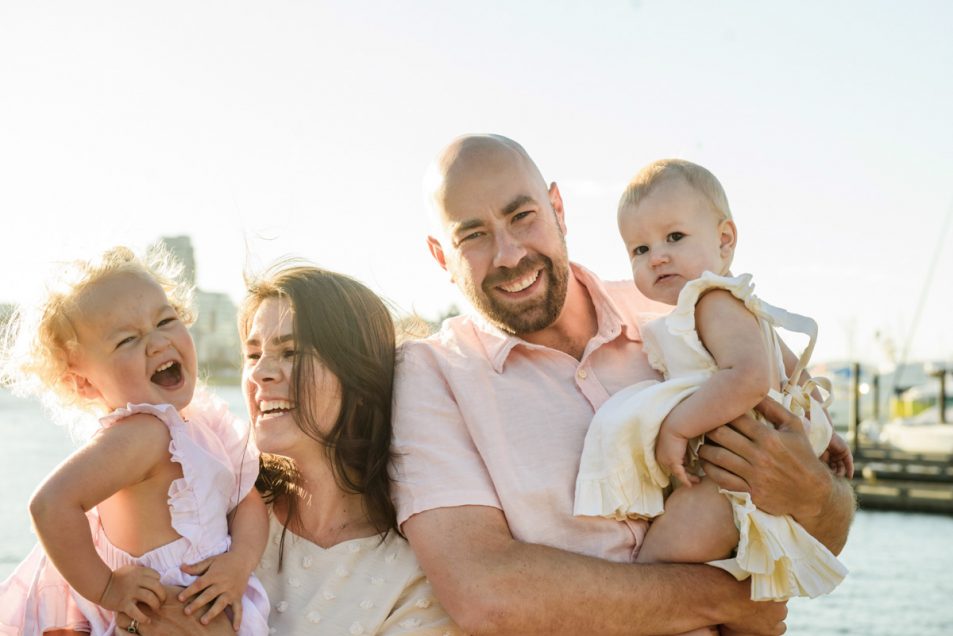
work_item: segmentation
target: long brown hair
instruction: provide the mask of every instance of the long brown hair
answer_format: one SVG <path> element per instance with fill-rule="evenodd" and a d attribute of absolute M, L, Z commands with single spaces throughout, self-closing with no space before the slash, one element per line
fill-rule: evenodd
<path fill-rule="evenodd" d="M 392 317 L 383 301 L 360 282 L 344 275 L 311 266 L 280 263 L 259 278 L 246 282 L 248 291 L 239 313 L 239 329 L 243 341 L 248 334 L 254 314 L 266 298 L 285 298 L 292 304 L 295 346 L 302 355 L 296 356 L 292 373 L 292 401 L 296 404 L 295 421 L 305 434 L 323 444 L 331 462 L 336 483 L 343 490 L 361 495 L 368 518 L 381 535 L 397 529 L 395 508 L 390 498 L 391 414 L 395 351 L 395 331 Z M 289 523 L 297 523 L 298 481 L 293 463 L 284 458 L 262 454 L 261 470 L 257 486 L 268 503 L 278 503 L 288 511 L 285 533 Z M 341 386 L 341 403 L 338 418 L 328 432 L 322 432 L 312 407 L 315 401 L 308 398 L 315 387 L 313 366 L 310 362 L 316 358 L 337 377 Z"/>

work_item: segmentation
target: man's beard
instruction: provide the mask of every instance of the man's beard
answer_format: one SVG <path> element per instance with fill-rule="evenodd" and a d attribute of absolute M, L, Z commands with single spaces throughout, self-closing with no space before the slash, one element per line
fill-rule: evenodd
<path fill-rule="evenodd" d="M 470 278 L 464 278 L 462 291 L 484 318 L 504 331 L 517 335 L 537 332 L 553 324 L 561 312 L 567 295 L 569 275 L 568 261 L 563 252 L 557 264 L 547 256 L 539 255 L 527 256 L 512 268 L 500 268 L 488 275 L 482 284 L 482 289 L 477 289 Z M 493 288 L 501 283 L 518 279 L 541 268 L 539 277 L 545 277 L 546 292 L 542 298 L 534 298 L 519 302 L 506 303 L 497 297 L 498 291 Z"/>

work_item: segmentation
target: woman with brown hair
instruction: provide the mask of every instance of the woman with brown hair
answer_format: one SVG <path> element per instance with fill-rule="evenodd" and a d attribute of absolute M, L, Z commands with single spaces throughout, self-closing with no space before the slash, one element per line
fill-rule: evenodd
<path fill-rule="evenodd" d="M 238 319 L 244 357 L 243 386 L 255 439 L 264 456 L 259 486 L 270 505 L 270 534 L 268 547 L 257 571 L 270 597 L 272 612 L 269 623 L 278 635 L 328 633 L 332 634 L 452 633 L 456 630 L 437 602 L 406 541 L 398 533 L 390 489 L 391 406 L 395 348 L 394 322 L 384 303 L 361 283 L 345 276 L 309 266 L 281 268 L 251 284 Z"/>

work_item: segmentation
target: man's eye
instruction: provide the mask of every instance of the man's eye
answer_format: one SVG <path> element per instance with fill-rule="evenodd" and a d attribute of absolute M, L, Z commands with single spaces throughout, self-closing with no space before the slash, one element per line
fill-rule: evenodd
<path fill-rule="evenodd" d="M 533 212 L 533 210 L 527 210 L 516 213 L 512 216 L 514 222 L 523 220 L 530 216 Z"/>
<path fill-rule="evenodd" d="M 635 255 L 642 255 L 648 252 L 648 247 L 644 245 L 641 245 L 636 247 L 631 251 Z"/>
<path fill-rule="evenodd" d="M 459 239 L 458 244 L 477 239 L 484 236 L 485 232 L 479 231 L 477 232 L 473 232 L 465 235 Z"/>
<path fill-rule="evenodd" d="M 676 242 L 681 240 L 685 235 L 680 232 L 671 232 L 667 237 L 669 242 Z"/>

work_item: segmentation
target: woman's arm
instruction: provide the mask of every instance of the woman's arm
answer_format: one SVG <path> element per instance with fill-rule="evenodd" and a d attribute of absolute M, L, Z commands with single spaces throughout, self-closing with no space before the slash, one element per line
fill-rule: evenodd
<path fill-rule="evenodd" d="M 94 546 L 86 512 L 118 491 L 146 480 L 161 462 L 168 460 L 169 431 L 161 422 L 149 415 L 134 415 L 121 423 L 100 432 L 85 446 L 72 455 L 45 480 L 31 499 L 30 510 L 35 529 L 47 555 L 72 588 L 85 598 L 110 610 L 121 610 L 143 622 L 148 620 L 134 604 L 138 601 L 156 609 L 165 597 L 158 575 L 151 569 L 139 567 L 124 567 L 113 572 L 100 558 Z"/>
<path fill-rule="evenodd" d="M 738 417 L 754 407 L 768 392 L 775 374 L 771 364 L 772 355 L 766 347 L 757 318 L 740 301 L 725 290 L 717 289 L 704 294 L 695 306 L 696 328 L 701 341 L 716 362 L 718 369 L 697 391 L 674 407 L 663 422 L 656 449 L 656 455 L 659 462 L 684 483 L 689 482 L 683 466 L 685 450 L 688 440 L 710 431 Z"/>

